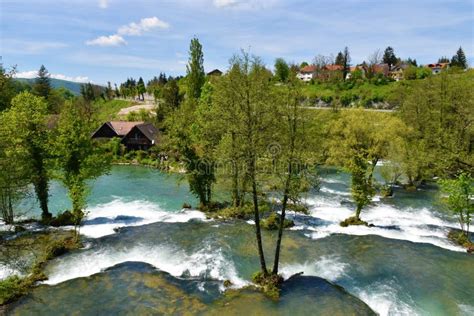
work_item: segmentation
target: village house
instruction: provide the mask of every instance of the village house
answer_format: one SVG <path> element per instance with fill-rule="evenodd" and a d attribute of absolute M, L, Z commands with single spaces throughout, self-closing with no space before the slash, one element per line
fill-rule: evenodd
<path fill-rule="evenodd" d="M 449 63 L 435 63 L 431 64 L 428 64 L 427 67 L 428 67 L 432 70 L 432 74 L 438 74 L 442 71 L 449 68 Z"/>
<path fill-rule="evenodd" d="M 396 81 L 399 81 L 404 79 L 404 73 L 405 69 L 409 67 L 409 65 L 404 63 L 401 63 L 401 64 L 393 66 L 390 71 L 388 76 Z"/>
<path fill-rule="evenodd" d="M 120 138 L 123 145 L 129 150 L 148 150 L 157 143 L 158 137 L 158 130 L 152 123 L 120 121 L 111 121 L 103 124 L 93 133 L 92 138 L 95 139 L 110 139 L 116 137 Z"/>
<path fill-rule="evenodd" d="M 317 68 L 315 65 L 309 65 L 300 69 L 300 70 L 297 74 L 297 78 L 303 81 L 304 82 L 309 82 L 312 80 Z"/>

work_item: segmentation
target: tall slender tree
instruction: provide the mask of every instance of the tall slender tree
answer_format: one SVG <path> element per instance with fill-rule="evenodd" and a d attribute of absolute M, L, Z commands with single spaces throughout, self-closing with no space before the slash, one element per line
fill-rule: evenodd
<path fill-rule="evenodd" d="M 343 65 L 343 80 L 346 80 L 348 72 L 349 74 L 350 72 L 350 65 L 351 59 L 348 47 L 346 46 L 343 53 L 343 62 L 342 67 Z"/>
<path fill-rule="evenodd" d="M 139 97 L 139 99 L 143 101 L 144 99 L 144 94 L 146 91 L 146 89 L 144 81 L 142 77 L 140 77 L 137 83 L 137 90 Z"/>
<path fill-rule="evenodd" d="M 187 93 L 188 97 L 196 99 L 196 100 L 200 98 L 202 86 L 204 85 L 205 81 L 205 75 L 203 63 L 204 59 L 202 48 L 202 46 L 197 38 L 193 38 L 190 43 L 189 56 L 189 60 L 187 66 L 187 83 L 188 89 Z"/>

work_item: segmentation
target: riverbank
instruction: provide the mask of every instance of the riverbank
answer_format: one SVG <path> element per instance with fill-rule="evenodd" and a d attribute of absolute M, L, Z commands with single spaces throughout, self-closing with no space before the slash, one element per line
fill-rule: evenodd
<path fill-rule="evenodd" d="M 54 259 L 71 251 L 83 247 L 77 236 L 73 231 L 51 230 L 45 230 L 43 231 L 26 231 L 12 236 L 4 235 L 1 241 L 2 250 L 0 254 L 0 262 L 11 267 L 16 267 L 16 273 L 13 274 L 0 281 L 0 306 L 8 305 L 30 292 L 40 282 L 48 279 L 44 273 L 44 268 L 49 261 Z"/>

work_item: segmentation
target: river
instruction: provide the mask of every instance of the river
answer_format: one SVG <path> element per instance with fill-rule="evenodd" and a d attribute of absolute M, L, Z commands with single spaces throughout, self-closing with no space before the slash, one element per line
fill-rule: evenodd
<path fill-rule="evenodd" d="M 274 302 L 250 290 L 223 295 L 223 281 L 230 280 L 234 289 L 250 284 L 251 275 L 259 268 L 252 222 L 208 220 L 199 210 L 180 210 L 184 202 L 197 204 L 185 182 L 179 181 L 177 175 L 167 175 L 152 169 L 133 166 L 116 166 L 110 173 L 93 182 L 87 210 L 88 215 L 80 232 L 85 236 L 85 248 L 55 259 L 46 266 L 47 281 L 11 307 L 13 314 L 121 314 L 233 314 L 284 315 L 371 314 L 370 309 L 382 315 L 474 315 L 474 257 L 448 241 L 446 235 L 451 227 L 457 227 L 455 220 L 439 210 L 436 188 L 430 187 L 410 193 L 396 188 L 394 198 L 384 199 L 375 196 L 372 206 L 362 212 L 362 218 L 376 227 L 341 227 L 337 224 L 352 213 L 354 208 L 350 201 L 349 184 L 350 176 L 332 169 L 321 170 L 321 190 L 307 194 L 306 200 L 310 207 L 310 215 L 290 214 L 296 225 L 284 235 L 281 271 L 287 277 L 299 272 L 305 272 L 284 286 L 280 302 Z M 51 208 L 55 213 L 67 209 L 69 204 L 65 190 L 57 183 L 51 185 Z M 271 259 L 275 237 L 273 232 L 264 232 L 266 258 Z M 23 202 L 23 208 L 39 215 L 38 207 L 32 198 Z M 7 267 L 3 267 L 3 275 L 7 275 Z"/>

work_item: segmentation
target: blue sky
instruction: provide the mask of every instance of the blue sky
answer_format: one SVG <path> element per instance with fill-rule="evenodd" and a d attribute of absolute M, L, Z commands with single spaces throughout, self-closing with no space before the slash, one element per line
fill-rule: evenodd
<path fill-rule="evenodd" d="M 350 49 L 353 64 L 361 62 L 376 50 L 392 46 L 398 56 L 416 58 L 419 63 L 430 63 L 445 55 L 451 57 L 459 46 L 463 48 L 472 67 L 474 63 L 474 0 L 401 0 L 395 1 L 373 0 L 321 0 L 317 1 L 279 0 L 131 0 L 0 0 L 0 53 L 4 67 L 17 65 L 20 77 L 32 77 L 42 63 L 54 77 L 102 84 L 108 81 L 120 83 L 130 76 L 149 79 L 161 72 L 174 75 L 184 74 L 190 40 L 195 34 L 203 45 L 206 70 L 227 68 L 229 58 L 243 48 L 261 57 L 271 68 L 276 57 L 282 57 L 291 62 L 312 61 L 317 54 L 336 54 L 346 46 Z"/>

